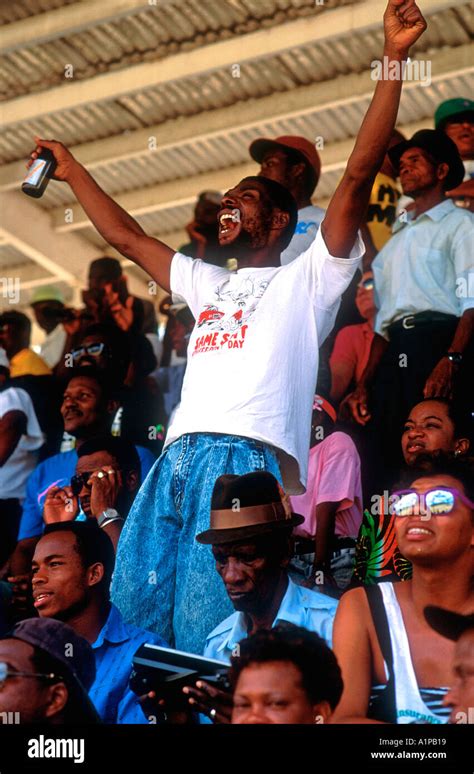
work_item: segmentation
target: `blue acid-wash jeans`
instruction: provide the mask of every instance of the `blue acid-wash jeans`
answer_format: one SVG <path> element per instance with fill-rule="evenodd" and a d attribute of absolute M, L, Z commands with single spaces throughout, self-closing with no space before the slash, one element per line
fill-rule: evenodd
<path fill-rule="evenodd" d="M 196 433 L 183 435 L 164 450 L 139 490 L 120 537 L 112 586 L 112 599 L 126 621 L 157 633 L 178 649 L 202 654 L 206 638 L 216 625 L 234 611 L 216 569 L 210 546 L 197 543 L 195 535 L 209 528 L 211 497 L 216 478 L 224 474 L 243 474 L 259 470 L 269 470 L 281 483 L 281 477 L 275 451 L 261 442 L 233 435 Z"/>

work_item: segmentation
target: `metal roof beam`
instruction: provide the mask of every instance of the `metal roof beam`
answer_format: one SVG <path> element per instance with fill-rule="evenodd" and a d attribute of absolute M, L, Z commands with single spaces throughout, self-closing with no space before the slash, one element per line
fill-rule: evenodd
<path fill-rule="evenodd" d="M 99 255 L 100 251 L 78 234 L 60 234 L 53 229 L 49 215 L 43 211 L 23 194 L 16 193 L 0 194 L 0 211 L 2 215 L 0 226 L 0 236 L 25 256 L 51 273 L 53 279 L 62 280 L 73 286 L 77 286 L 83 280 L 88 262 Z"/>
<path fill-rule="evenodd" d="M 163 7 L 170 4 L 174 0 L 159 0 L 153 5 L 143 0 L 92 0 L 82 0 L 82 1 L 22 19 L 2 27 L 2 53 L 38 45 L 55 39 L 68 37 L 81 32 L 91 27 L 114 21 L 121 17 L 132 15 L 145 11 L 157 12 Z"/>

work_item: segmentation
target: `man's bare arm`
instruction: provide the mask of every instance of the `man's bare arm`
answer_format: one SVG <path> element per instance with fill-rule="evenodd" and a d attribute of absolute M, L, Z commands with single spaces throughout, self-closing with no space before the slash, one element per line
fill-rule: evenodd
<path fill-rule="evenodd" d="M 107 194 L 103 191 L 90 174 L 73 156 L 67 148 L 59 142 L 43 140 L 36 137 L 37 148 L 31 155 L 29 166 L 35 160 L 43 147 L 48 148 L 54 154 L 57 164 L 54 179 L 67 182 L 70 186 L 90 220 L 105 240 L 122 254 L 139 265 L 166 291 L 170 292 L 170 270 L 172 258 L 175 251 L 160 241 L 148 236 L 134 219 Z"/>
<path fill-rule="evenodd" d="M 350 157 L 343 177 L 328 207 L 326 215 L 321 227 L 326 244 L 331 254 L 338 257 L 348 257 L 355 240 L 357 232 L 365 216 L 374 179 L 382 164 L 397 117 L 402 85 L 401 77 L 396 80 L 379 79 L 372 100 L 359 132 L 354 149 Z M 402 62 L 407 58 L 410 46 L 414 44 L 426 28 L 426 23 L 414 0 L 389 0 L 384 16 L 384 28 L 385 40 L 383 56 L 400 68 L 401 73 Z"/>
<path fill-rule="evenodd" d="M 445 354 L 436 365 L 430 374 L 425 384 L 424 391 L 424 398 L 430 398 L 443 397 L 452 398 L 458 367 L 452 363 Z M 460 319 L 450 346 L 447 351 L 453 352 L 464 353 L 468 346 L 474 334 L 474 309 L 468 309 L 463 314 Z"/>

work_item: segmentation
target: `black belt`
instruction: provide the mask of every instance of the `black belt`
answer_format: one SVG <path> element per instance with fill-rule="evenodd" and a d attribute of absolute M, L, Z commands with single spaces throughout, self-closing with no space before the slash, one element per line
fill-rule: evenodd
<path fill-rule="evenodd" d="M 389 332 L 393 331 L 410 330 L 410 329 L 424 325 L 435 323 L 452 323 L 460 319 L 454 315 L 432 311 L 425 311 L 412 315 L 407 315 L 391 324 L 388 328 Z"/>

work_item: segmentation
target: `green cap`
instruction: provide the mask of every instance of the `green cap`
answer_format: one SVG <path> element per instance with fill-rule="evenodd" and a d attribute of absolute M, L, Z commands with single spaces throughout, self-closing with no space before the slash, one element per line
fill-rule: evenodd
<path fill-rule="evenodd" d="M 45 285 L 39 287 L 33 292 L 30 303 L 32 305 L 36 303 L 47 301 L 56 301 L 64 304 L 64 297 L 61 291 L 58 287 Z"/>
<path fill-rule="evenodd" d="M 441 128 L 445 121 L 457 115 L 467 113 L 472 113 L 474 118 L 474 101 L 467 98 L 453 98 L 443 102 L 437 107 L 434 118 L 435 122 L 435 128 Z"/>

